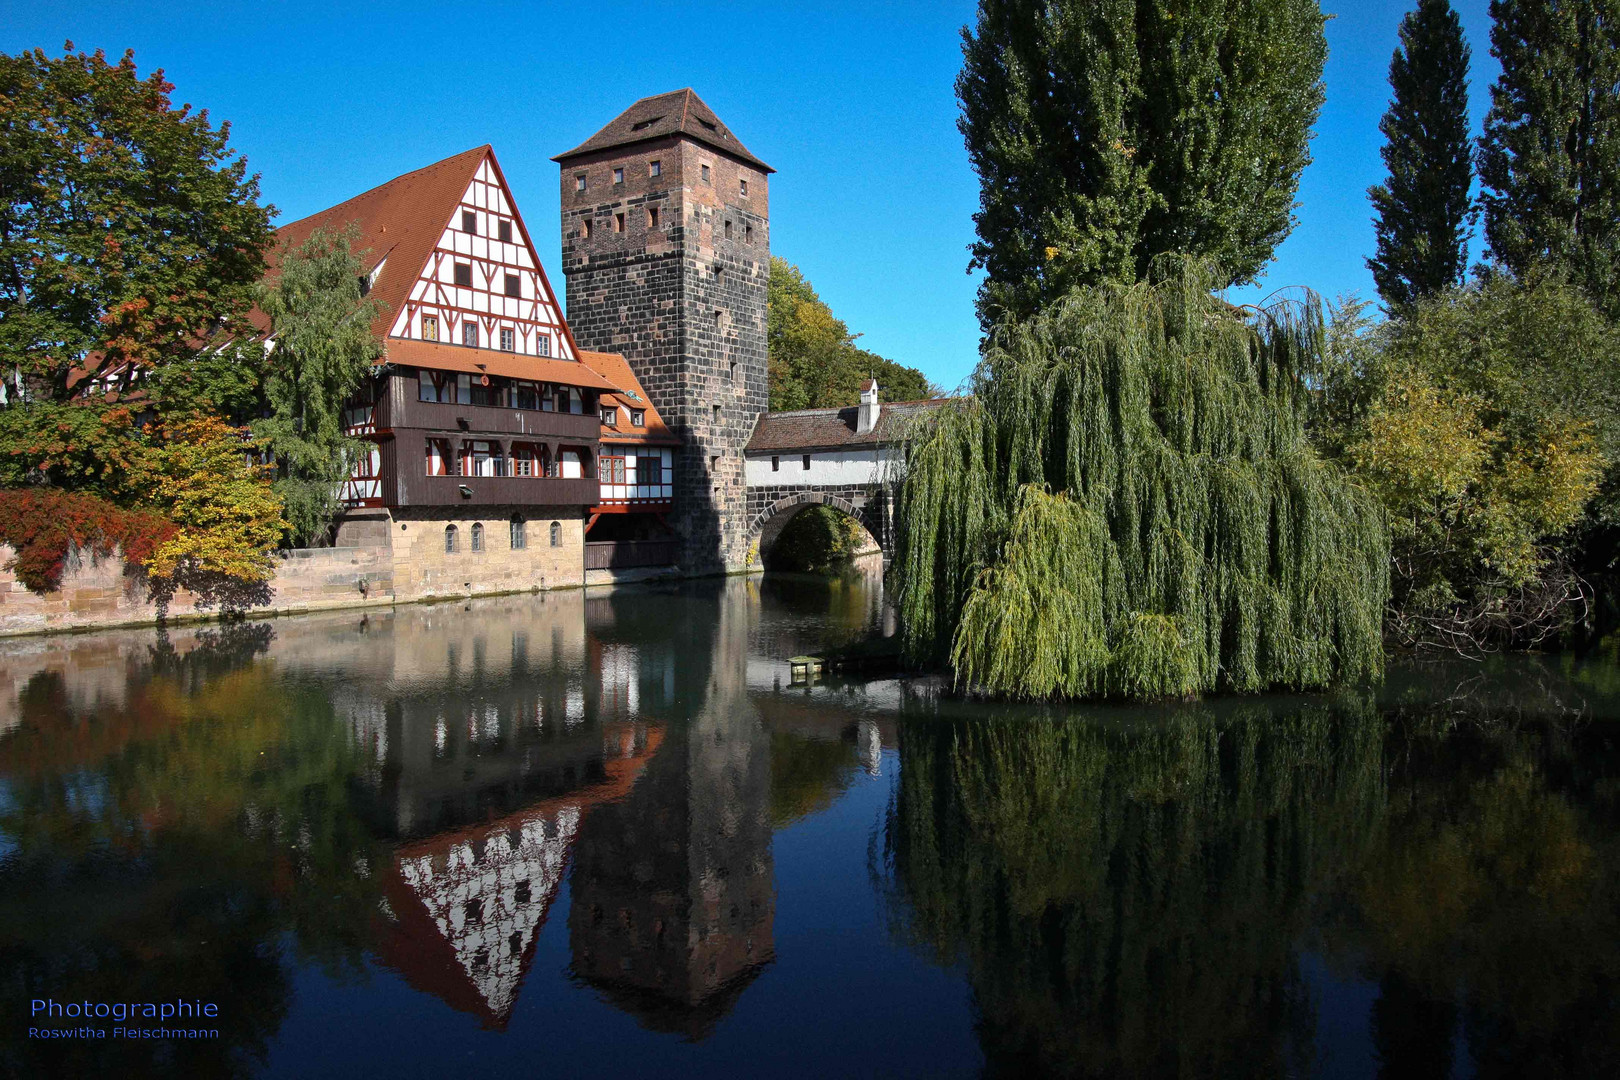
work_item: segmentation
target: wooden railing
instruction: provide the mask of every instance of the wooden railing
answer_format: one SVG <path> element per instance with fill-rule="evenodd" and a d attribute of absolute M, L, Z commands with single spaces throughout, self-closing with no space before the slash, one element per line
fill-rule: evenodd
<path fill-rule="evenodd" d="M 673 565 L 676 561 L 678 546 L 676 540 L 653 540 L 649 541 L 594 541 L 586 543 L 586 570 L 614 570 Z"/>

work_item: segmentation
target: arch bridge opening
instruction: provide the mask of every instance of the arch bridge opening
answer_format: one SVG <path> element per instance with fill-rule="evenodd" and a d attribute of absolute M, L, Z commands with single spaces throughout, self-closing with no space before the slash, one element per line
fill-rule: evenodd
<path fill-rule="evenodd" d="M 865 521 L 864 509 L 841 497 L 822 493 L 802 493 L 778 501 L 759 514 L 753 526 L 754 542 L 752 546 L 754 565 L 767 571 L 799 571 L 826 572 L 855 558 L 881 553 L 882 548 Z"/>

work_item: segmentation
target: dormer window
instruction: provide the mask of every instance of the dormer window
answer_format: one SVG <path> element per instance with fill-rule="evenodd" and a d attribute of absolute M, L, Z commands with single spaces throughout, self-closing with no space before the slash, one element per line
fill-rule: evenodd
<path fill-rule="evenodd" d="M 497 228 L 498 240 L 503 243 L 511 243 L 513 235 L 512 226 L 512 222 L 503 220 L 498 223 Z"/>
<path fill-rule="evenodd" d="M 464 210 L 461 214 L 461 231 L 470 235 L 477 235 L 477 214 L 473 211 L 468 211 Z"/>
<path fill-rule="evenodd" d="M 638 409 L 630 409 L 631 426 L 640 428 L 645 426 L 645 411 Z"/>
<path fill-rule="evenodd" d="M 603 407 L 600 411 L 600 423 L 606 426 L 616 426 L 617 418 L 617 407 Z"/>
<path fill-rule="evenodd" d="M 620 167 L 612 169 L 613 183 L 616 185 L 622 185 L 624 181 L 624 169 Z"/>

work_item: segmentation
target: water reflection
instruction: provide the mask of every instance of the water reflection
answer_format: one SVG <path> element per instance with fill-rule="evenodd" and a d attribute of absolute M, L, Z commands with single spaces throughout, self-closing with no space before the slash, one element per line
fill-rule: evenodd
<path fill-rule="evenodd" d="M 1620 867 L 1614 667 L 1517 660 L 1491 669 L 1403 671 L 1378 697 L 1275 698 L 1139 711 L 988 709 L 940 697 L 930 684 L 840 682 L 790 688 L 783 659 L 881 631 L 885 614 L 871 570 L 833 582 L 780 578 L 598 594 L 556 594 L 155 634 L 147 631 L 0 643 L 0 1072 L 19 1075 L 300 1075 L 334 1071 L 345 1041 L 376 1037 L 362 1070 L 457 1073 L 474 1051 L 517 1068 L 543 1051 L 554 1073 L 677 1071 L 980 1071 L 993 1075 L 1598 1076 L 1620 1068 Z M 211 1000 L 229 1017 L 217 1042 L 43 1042 L 24 1038 L 32 997 L 62 1000 Z M 300 1002 L 344 989 L 377 1002 L 337 1035 L 299 1019 Z M 771 1033 L 802 1016 L 834 1015 L 848 997 L 865 1034 L 823 1025 L 812 1041 L 776 1045 Z M 977 1056 L 928 1027 L 927 1018 L 958 1016 L 970 994 Z M 841 888 L 830 914 L 806 900 L 807 881 Z M 866 1058 L 836 1049 L 865 1037 Z"/>

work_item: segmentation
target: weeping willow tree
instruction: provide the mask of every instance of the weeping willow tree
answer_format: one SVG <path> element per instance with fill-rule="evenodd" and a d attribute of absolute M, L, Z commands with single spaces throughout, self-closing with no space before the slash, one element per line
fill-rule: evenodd
<path fill-rule="evenodd" d="M 967 400 L 914 431 L 905 446 L 894 564 L 904 645 L 911 662 L 950 664 L 960 685 L 1008 697 L 1184 697 L 1208 691 L 1317 687 L 1381 674 L 1380 624 L 1388 589 L 1389 540 L 1381 509 L 1310 448 L 1305 435 L 1306 382 L 1321 346 L 1321 315 L 1314 299 L 1240 310 L 1214 296 L 1215 275 L 1198 263 L 1165 261 L 1148 282 L 1075 291 L 1029 322 L 1007 322 L 993 332 Z"/>

